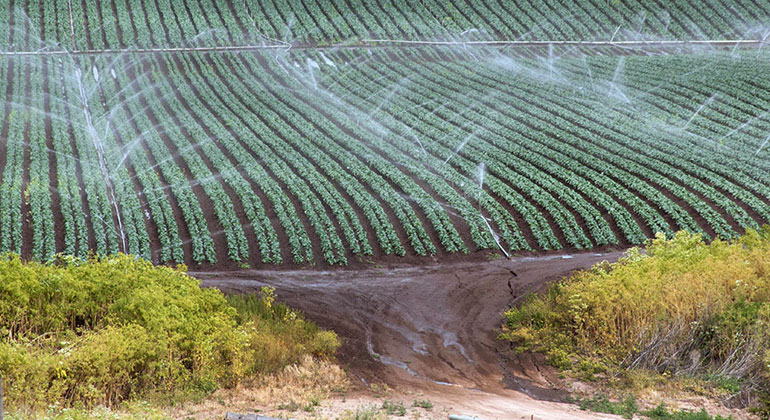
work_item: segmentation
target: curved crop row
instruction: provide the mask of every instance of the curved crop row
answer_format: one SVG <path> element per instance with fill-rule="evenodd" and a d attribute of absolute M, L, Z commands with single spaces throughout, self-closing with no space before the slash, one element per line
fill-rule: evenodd
<path fill-rule="evenodd" d="M 37 0 L 26 3 L 17 1 L 0 6 L 0 22 L 14 23 L 14 30 L 0 23 L 0 48 L 37 49 L 41 43 L 34 39 L 28 46 L 24 38 L 44 38 L 45 44 L 80 50 L 99 49 L 238 45 L 286 42 L 321 45 L 375 38 L 415 40 L 433 39 L 586 40 L 692 39 L 759 39 L 766 36 L 764 26 L 770 16 L 770 3 L 766 0 L 751 2 L 744 0 L 709 0 L 693 5 L 690 1 L 648 2 L 637 0 L 609 3 L 596 0 L 561 1 L 557 0 L 463 0 L 410 2 L 402 0 L 322 0 L 211 1 L 153 0 L 65 1 Z M 36 28 L 45 28 L 47 34 L 35 34 Z M 28 19 L 35 24 L 30 27 L 22 22 Z M 41 16 L 36 12 L 42 7 L 45 11 Z"/>

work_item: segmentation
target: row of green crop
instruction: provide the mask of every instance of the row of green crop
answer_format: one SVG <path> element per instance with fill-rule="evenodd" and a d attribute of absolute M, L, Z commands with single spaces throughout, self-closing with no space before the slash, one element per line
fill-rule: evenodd
<path fill-rule="evenodd" d="M 541 174 L 526 163 L 479 140 L 485 139 L 493 134 L 488 131 L 470 127 L 487 127 L 486 123 L 472 115 L 477 109 L 471 98 L 464 98 L 471 106 L 466 110 L 453 111 L 449 105 L 427 112 L 423 115 L 418 114 L 421 110 L 413 106 L 424 103 L 432 97 L 446 104 L 456 104 L 465 102 L 456 98 L 436 98 L 436 94 L 441 95 L 443 87 L 425 85 L 409 74 L 415 74 L 402 66 L 393 66 L 391 75 L 395 77 L 412 77 L 409 89 L 405 91 L 403 96 L 411 101 L 408 105 L 414 114 L 402 114 L 400 118 L 412 118 L 407 124 L 424 130 L 433 127 L 437 133 L 453 133 L 437 137 L 436 141 L 443 145 L 440 157 L 444 158 L 447 163 L 455 164 L 460 156 L 467 158 L 471 162 L 485 162 L 489 172 L 517 188 L 550 213 L 564 234 L 569 245 L 579 247 L 591 247 L 592 243 L 585 235 L 572 215 L 562 203 L 575 209 L 586 221 L 596 243 L 600 245 L 616 242 L 610 228 L 602 217 L 575 192 L 561 184 Z M 374 66 L 367 66 L 363 76 L 376 80 L 378 84 L 388 83 L 381 76 L 388 76 L 387 72 L 380 71 Z M 477 91 L 477 97 L 487 96 L 489 92 Z M 536 178 L 529 178 L 533 173 L 538 174 Z"/>
<path fill-rule="evenodd" d="M 126 71 L 116 71 L 116 91 L 121 92 L 124 97 L 111 106 L 122 110 L 129 116 L 127 123 L 134 125 L 141 142 L 130 147 L 128 151 L 134 157 L 150 164 L 146 167 L 133 166 L 135 171 L 153 171 L 163 179 L 161 192 L 170 190 L 169 199 L 173 198 L 184 222 L 191 246 L 191 260 L 197 262 L 217 262 L 217 257 L 211 232 L 197 196 L 193 190 L 193 183 L 205 184 L 208 192 L 221 194 L 221 186 L 214 187 L 214 177 L 200 161 L 192 160 L 194 156 L 194 145 L 186 144 L 177 149 L 167 146 L 166 141 L 172 142 L 173 135 L 178 129 L 164 111 L 158 118 L 153 112 L 162 109 L 163 98 L 157 94 L 152 81 L 142 69 L 143 64 L 142 60 L 133 61 L 130 57 L 118 63 L 132 70 L 130 79 Z M 241 253 L 236 244 L 231 243 L 228 254 L 237 258 Z M 234 237 L 241 224 L 236 227 L 230 226 L 229 237 Z M 186 174 L 181 164 L 190 164 L 190 174 Z M 182 160 L 178 163 L 176 159 L 190 158 L 190 161 Z M 168 231 L 170 236 L 180 233 Z M 143 154 L 146 148 L 147 153 L 145 161 Z M 191 178 L 200 173 L 201 178 Z M 159 194 L 161 199 L 165 198 L 164 194 Z M 171 217 L 167 214 L 166 221 Z M 173 239 L 168 244 L 175 243 Z"/>
<path fill-rule="evenodd" d="M 29 183 L 24 191 L 25 199 L 30 207 L 30 228 L 32 232 L 32 257 L 38 260 L 49 260 L 56 253 L 54 215 L 51 178 L 57 179 L 57 174 L 50 174 L 50 159 L 56 160 L 56 148 L 50 149 L 48 143 L 49 133 L 46 126 L 50 124 L 52 134 L 59 121 L 55 123 L 46 113 L 59 104 L 49 97 L 35 93 L 51 89 L 50 79 L 44 76 L 54 70 L 47 61 L 37 57 L 27 60 L 30 84 L 29 88 L 32 93 L 28 108 L 23 111 L 30 116 L 30 124 L 25 145 L 28 149 L 29 159 Z M 29 25 L 41 21 L 41 9 L 44 15 L 55 16 L 55 11 L 53 2 L 47 2 L 42 8 L 30 8 L 27 16 Z M 74 223 L 70 223 L 65 229 L 65 247 L 74 254 L 76 241 Z M 45 34 L 40 34 L 41 38 L 56 37 L 56 26 L 46 28 Z M 64 206 L 70 205 L 67 186 L 65 181 L 61 187 L 65 191 L 61 195 L 65 201 Z M 71 212 L 66 222 L 72 222 Z M 87 248 L 87 233 L 83 240 Z M 28 39 L 34 48 L 35 40 Z M 17 25 L 18 29 L 24 27 Z"/>
<path fill-rule="evenodd" d="M 410 78 L 410 88 L 403 96 L 414 97 L 410 104 L 400 105 L 391 97 L 387 102 L 395 109 L 415 109 L 413 126 L 426 127 L 434 114 L 439 117 L 436 123 L 451 121 L 463 134 L 468 133 L 516 154 L 516 148 L 504 148 L 505 142 L 522 136 L 535 137 L 538 131 L 550 134 L 551 138 L 570 140 L 576 147 L 571 150 L 544 137 L 541 146 L 569 153 L 596 169 L 606 172 L 626 186 L 631 186 L 653 203 L 659 210 L 653 209 L 617 184 L 608 184 L 606 179 L 588 178 L 583 184 L 602 183 L 613 188 L 621 201 L 625 201 L 654 230 L 671 231 L 657 211 L 667 213 L 681 227 L 701 231 L 701 227 L 679 206 L 649 186 L 667 191 L 682 200 L 707 221 L 708 227 L 722 237 L 731 237 L 735 233 L 720 214 L 704 202 L 704 198 L 716 206 L 741 227 L 754 227 L 757 222 L 735 200 L 744 203 L 765 220 L 767 216 L 767 205 L 746 188 L 717 174 L 702 159 L 698 164 L 686 161 L 677 163 L 677 155 L 660 151 L 655 144 L 668 145 L 663 136 L 652 133 L 634 134 L 645 130 L 622 130 L 617 127 L 632 127 L 632 121 L 617 120 L 623 116 L 606 111 L 607 115 L 596 115 L 596 109 L 572 103 L 565 92 L 543 93 L 543 82 L 517 79 L 515 84 L 510 83 L 511 75 L 499 70 L 480 71 L 479 63 L 470 61 L 461 66 L 443 63 L 433 65 L 421 64 L 412 57 L 402 57 L 398 65 L 390 66 L 395 74 L 388 75 L 379 62 L 370 66 L 368 74 L 349 76 L 360 84 L 364 81 L 373 81 L 380 86 L 367 91 L 359 88 L 361 96 L 375 97 L 403 78 Z M 591 194 L 592 201 L 610 210 L 618 225 L 630 241 L 639 241 L 643 238 L 627 211 L 611 200 L 597 200 L 599 191 L 579 187 L 581 181 L 573 179 L 570 187 Z M 503 167 L 515 167 L 535 174 L 537 170 L 503 153 L 476 154 L 476 146 L 470 141 L 458 153 L 474 159 L 502 156 Z M 461 129 L 468 125 L 469 120 L 495 129 L 502 137 L 498 140 L 486 130 L 479 133 Z M 559 154 L 553 161 L 565 168 L 586 170 L 565 154 Z M 466 105 L 474 97 L 483 97 L 485 92 L 497 91 L 502 87 L 503 93 L 484 99 L 478 108 L 485 108 L 483 112 Z M 534 160 L 533 165 L 551 168 L 549 172 L 570 183 L 570 175 L 562 169 Z M 454 153 L 449 142 L 438 156 Z M 443 105 L 434 109 L 423 105 L 432 101 Z M 537 173 L 538 183 L 547 180 L 547 174 Z M 355 59 L 348 56 L 339 58 L 345 61 Z M 454 141 L 457 145 L 463 137 L 459 135 Z M 747 188 L 761 191 L 761 187 L 752 186 Z M 443 93 L 457 91 L 455 96 Z M 368 106 L 377 106 L 374 99 Z M 603 150 L 611 151 L 609 158 Z M 398 111 L 398 118 L 406 118 Z M 657 163 L 649 169 L 649 162 Z"/>
<path fill-rule="evenodd" d="M 767 80 L 767 74 L 762 57 L 747 53 L 734 56 L 719 54 L 700 57 L 701 64 L 691 72 L 676 74 L 667 69 L 666 62 L 677 67 L 685 65 L 687 61 L 673 58 L 660 61 L 657 66 L 627 66 L 626 74 L 629 89 L 640 91 L 639 95 L 649 107 L 649 112 L 658 115 L 669 110 L 669 104 L 675 104 L 680 111 L 675 117 L 683 121 L 674 127 L 685 130 L 688 135 L 687 142 L 694 145 L 698 144 L 700 149 L 711 149 L 708 153 L 721 153 L 729 156 L 733 164 L 755 168 L 762 173 L 770 168 L 770 163 L 755 156 L 759 145 L 770 129 L 767 116 L 767 108 L 761 105 L 769 100 L 764 88 L 760 88 Z M 613 64 L 609 59 L 596 62 L 595 70 L 609 69 Z"/>
<path fill-rule="evenodd" d="M 293 152 L 283 139 L 297 135 L 286 126 L 281 125 L 272 129 L 265 124 L 265 117 L 258 118 L 253 110 L 244 108 L 241 103 L 231 96 L 222 99 L 222 90 L 212 88 L 204 82 L 215 83 L 221 78 L 207 66 L 196 66 L 183 56 L 181 72 L 170 72 L 179 86 L 188 86 L 181 74 L 196 74 L 191 83 L 194 89 L 180 89 L 194 114 L 207 123 L 218 139 L 240 139 L 242 144 L 256 156 L 260 156 L 274 176 L 287 187 L 285 191 L 297 198 L 314 231 L 320 240 L 321 250 L 324 259 L 330 264 L 347 262 L 346 247 L 324 205 L 328 207 L 352 253 L 361 254 L 365 249 L 371 255 L 371 249 L 355 212 L 341 195 L 304 157 Z M 236 136 L 224 134 L 228 127 Z M 294 260 L 304 261 L 297 255 Z M 224 121 L 227 127 L 223 126 L 218 120 Z M 313 256 L 305 256 L 308 261 Z M 205 110 L 200 103 L 205 103 Z"/>
<path fill-rule="evenodd" d="M 571 179 L 569 172 L 555 164 L 536 159 L 528 159 L 525 153 L 511 152 L 504 147 L 507 141 L 516 138 L 519 133 L 507 132 L 498 134 L 490 130 L 475 133 L 465 128 L 466 132 L 472 133 L 474 141 L 467 143 L 461 152 L 473 160 L 492 156 L 497 162 L 494 167 L 513 168 L 520 178 L 538 174 L 533 180 L 568 207 L 574 209 L 586 223 L 588 230 L 597 244 L 604 245 L 617 242 L 610 227 L 595 208 L 593 203 L 597 204 L 613 216 L 629 242 L 638 243 L 644 239 L 644 235 L 635 224 L 630 214 L 616 204 L 600 190 L 581 179 Z M 492 111 L 481 106 L 472 106 L 466 110 L 457 105 L 467 101 L 473 101 L 472 96 L 480 97 L 485 95 L 473 93 L 479 91 L 484 91 L 482 86 L 469 85 L 467 90 L 457 91 L 457 95 L 463 95 L 462 100 L 457 101 L 457 96 L 447 95 L 452 89 L 435 70 L 422 73 L 426 76 L 413 84 L 418 87 L 424 98 L 431 92 L 438 92 L 439 101 L 450 105 L 438 110 L 434 115 L 444 118 L 461 127 L 468 126 L 472 123 L 491 128 L 498 125 L 494 120 Z M 406 67 L 393 67 L 405 77 L 413 71 Z M 501 177 L 511 179 L 502 169 L 498 171 Z M 590 204 L 577 192 L 581 191 L 590 199 Z M 490 88 L 487 93 L 493 92 Z M 494 95 L 489 98 L 494 100 Z M 429 77 L 435 74 L 435 78 Z"/>
<path fill-rule="evenodd" d="M 755 181 L 762 179 L 760 174 L 752 165 L 735 168 L 726 168 L 723 162 L 736 160 L 730 152 L 725 160 L 718 147 L 715 152 L 698 144 L 685 148 L 677 147 L 677 144 L 688 144 L 684 138 L 691 137 L 674 129 L 667 129 L 664 135 L 653 132 L 647 135 L 633 136 L 633 140 L 649 147 L 636 147 L 634 150 L 644 156 L 664 162 L 675 169 L 663 169 L 668 176 L 680 180 L 723 208 L 743 226 L 751 227 L 753 223 L 744 212 L 727 197 L 712 187 L 717 188 L 742 202 L 766 219 L 769 214 L 767 205 L 747 190 L 751 190 L 761 196 L 768 197 L 768 187 Z M 711 132 L 703 132 L 704 138 L 718 139 L 724 137 L 723 133 L 731 127 L 738 127 L 742 125 L 741 118 L 752 118 L 748 110 L 739 106 L 747 92 L 740 92 L 735 99 L 713 104 L 713 109 L 716 113 L 704 112 L 705 124 Z M 664 100 L 663 104 L 657 104 L 668 110 L 677 109 L 690 110 L 689 118 L 696 109 L 691 109 L 695 93 L 707 86 L 700 78 L 698 83 L 682 84 L 676 81 L 657 85 L 656 93 L 645 98 L 645 102 Z M 732 141 L 728 148 L 740 156 L 749 155 L 756 158 L 756 140 L 742 146 L 739 141 Z M 739 137 L 743 140 L 766 138 L 767 131 L 746 128 Z M 650 78 L 640 82 L 636 81 L 627 85 L 634 89 L 644 89 L 657 80 L 650 74 L 643 74 Z M 737 68 L 733 74 L 740 74 L 736 79 L 752 77 Z M 756 164 L 767 164 L 765 159 L 751 159 Z M 697 183 L 694 178 L 707 181 L 707 185 Z M 674 88 L 680 93 L 677 97 L 670 92 Z M 761 106 L 762 101 L 755 99 L 753 104 Z M 696 124 L 701 125 L 701 120 L 693 119 Z M 650 131 L 642 126 L 639 131 Z M 724 118 L 728 114 L 734 116 L 730 119 Z M 726 97 L 732 96 L 729 92 Z"/>
<path fill-rule="evenodd" d="M 332 156 L 338 156 L 351 172 L 371 187 L 374 192 L 380 195 L 381 200 L 390 205 L 397 214 L 408 235 L 416 253 L 423 255 L 427 252 L 435 254 L 436 250 L 430 240 L 426 241 L 420 225 L 414 224 L 421 231 L 411 231 L 408 226 L 413 223 L 412 217 L 404 219 L 407 214 L 413 214 L 404 198 L 397 195 L 398 191 L 394 191 L 370 170 L 366 170 L 366 161 L 402 190 L 426 212 L 439 240 L 447 251 L 451 252 L 468 250 L 452 225 L 447 223 L 436 203 L 425 191 L 420 191 L 418 187 L 393 168 L 374 150 L 367 150 L 365 145 L 342 132 L 339 128 L 324 123 L 324 118 L 316 111 L 282 91 L 272 97 L 266 97 L 268 86 L 280 86 L 280 81 L 272 80 L 265 82 L 265 88 L 256 87 L 256 92 L 284 115 L 289 115 L 288 123 L 312 137 L 316 148 L 326 151 Z M 440 194 L 446 195 L 441 186 L 429 178 L 423 179 Z M 305 116 L 311 121 L 304 121 L 299 118 L 291 118 L 292 114 Z M 356 154 L 348 153 L 340 154 L 347 147 Z M 399 211 L 399 207 L 407 209 L 408 213 Z M 312 149 L 304 148 L 308 153 L 312 153 Z M 302 147 L 301 142 L 296 142 L 297 147 Z M 326 133 L 318 133 L 319 128 Z M 447 196 L 450 200 L 454 200 L 452 196 Z M 324 137 L 328 137 L 331 141 L 327 141 Z M 392 204 L 400 204 L 394 208 Z M 364 162 L 358 163 L 361 158 Z M 462 201 L 457 203 L 462 206 Z M 359 147 L 355 147 L 357 141 Z M 350 163 L 356 163 L 355 167 Z"/>
<path fill-rule="evenodd" d="M 649 72 L 646 66 L 633 66 L 626 72 L 635 77 L 626 83 L 633 97 L 638 91 L 644 105 L 650 105 L 649 112 L 656 115 L 660 122 L 653 125 L 653 129 L 665 132 L 663 136 L 657 134 L 638 136 L 634 140 L 651 147 L 637 148 L 638 152 L 649 157 L 665 161 L 690 173 L 737 198 L 766 218 L 767 207 L 743 189 L 747 189 L 767 198 L 768 188 L 760 182 L 768 160 L 758 158 L 758 145 L 767 135 L 767 122 L 751 116 L 761 113 L 762 105 L 766 100 L 752 93 L 741 79 L 754 79 L 761 74 L 758 68 L 735 67 L 718 73 L 711 67 L 706 71 L 710 74 L 717 73 L 721 81 L 730 78 L 732 86 L 727 89 L 724 83 L 708 82 L 699 75 L 696 84 L 692 81 L 678 81 L 676 77 L 664 80 L 659 79 L 657 72 Z M 735 132 L 735 128 L 741 128 L 740 133 L 735 135 L 725 147 L 712 147 L 730 131 Z M 681 123 L 663 120 L 663 110 L 669 115 L 682 115 Z M 725 200 L 711 191 L 701 191 L 712 200 Z M 722 100 L 709 102 L 698 111 L 699 105 L 705 103 L 709 97 L 722 96 Z M 705 129 L 693 137 L 689 131 L 697 131 L 699 126 Z M 745 127 L 746 118 L 757 123 Z M 592 66 L 596 75 L 602 66 Z M 572 68 L 573 73 L 579 74 L 582 69 Z M 753 61 L 755 66 L 762 61 Z M 576 77 L 577 84 L 583 82 Z M 641 127 L 642 132 L 650 128 Z M 716 61 L 708 58 L 707 63 Z"/>
<path fill-rule="evenodd" d="M 6 134 L 4 139 L 5 149 L 5 159 L 0 187 L 0 249 L 20 253 L 22 246 L 22 216 L 21 205 L 23 197 L 22 192 L 22 179 L 24 167 L 24 152 L 26 116 L 25 107 L 27 98 L 24 94 L 26 87 L 26 81 L 20 77 L 13 77 L 13 83 L 6 86 L 16 100 L 15 102 L 5 102 L 5 108 L 6 114 L 3 129 Z M 23 74 L 25 66 L 22 60 L 6 60 L 5 71 L 14 74 Z"/>
<path fill-rule="evenodd" d="M 450 251 L 466 249 L 451 223 L 447 218 L 447 213 L 440 203 L 445 202 L 448 207 L 463 216 L 471 230 L 471 238 L 480 248 L 493 247 L 491 239 L 480 217 L 480 213 L 443 179 L 454 175 L 437 176 L 422 165 L 419 159 L 414 158 L 405 152 L 418 146 L 413 136 L 408 134 L 403 136 L 365 113 L 336 98 L 331 94 L 316 90 L 301 74 L 283 79 L 289 86 L 290 91 L 302 96 L 305 103 L 312 103 L 312 96 L 323 101 L 324 116 L 339 122 L 343 129 L 355 136 L 352 143 L 347 136 L 331 136 L 339 141 L 346 141 L 345 147 L 352 147 L 356 154 L 345 161 L 347 162 L 362 159 L 387 176 L 406 193 L 409 200 L 415 203 L 428 217 L 440 241 L 446 250 Z M 439 196 L 439 202 L 424 190 L 416 186 L 389 162 L 395 163 L 409 173 L 428 185 Z M 281 65 L 274 67 L 274 73 L 293 72 L 292 64 L 281 60 L 277 60 Z M 306 115 L 312 115 L 323 111 L 319 108 L 313 109 L 308 107 L 300 112 Z M 281 100 L 291 100 L 291 95 L 279 94 Z M 506 233 L 518 250 L 520 243 Z M 473 196 L 477 196 L 482 192 L 476 187 Z M 277 61 L 267 60 L 266 65 L 272 65 Z M 476 182 L 466 184 L 469 190 Z M 266 88 L 276 83 L 265 83 Z M 414 246 L 415 240 L 422 236 L 410 240 Z M 415 247 L 416 253 L 420 253 L 419 248 Z M 251 62 L 255 67 L 261 64 Z M 390 162 L 381 160 L 383 156 Z"/>
<path fill-rule="evenodd" d="M 114 0 L 98 2 L 84 2 L 64 0 L 42 0 L 23 2 L 17 0 L 0 5 L 0 48 L 33 49 L 57 44 L 66 49 L 143 48 L 190 45 L 224 45 L 272 42 L 276 40 L 323 43 L 371 38 L 428 39 L 451 37 L 463 39 L 544 39 L 567 40 L 702 39 L 761 38 L 770 13 L 770 1 L 710 0 L 694 5 L 684 0 L 652 3 L 636 0 L 612 3 L 596 0 L 563 1 L 559 0 L 465 0 L 412 2 L 401 0 L 340 0 L 280 1 L 276 0 L 219 2 L 211 0 Z"/>
<path fill-rule="evenodd" d="M 37 260 L 49 260 L 55 252 L 54 224 L 49 172 L 49 157 L 45 127 L 45 119 L 32 115 L 27 135 L 27 144 L 30 164 L 29 168 L 30 180 L 24 192 L 25 197 L 30 207 L 30 227 L 33 233 L 32 242 L 32 256 Z M 41 95 L 32 95 L 30 102 L 30 108 L 37 110 L 43 110 L 45 97 Z M 30 77 L 30 91 L 35 92 L 42 91 L 43 79 L 36 77 Z M 30 67 L 42 67 L 42 60 L 38 57 L 28 60 Z"/>
<path fill-rule="evenodd" d="M 51 134 L 57 171 L 56 191 L 59 197 L 60 210 L 62 214 L 64 237 L 64 248 L 60 251 L 70 255 L 74 255 L 84 258 L 89 254 L 89 238 L 87 220 L 81 195 L 81 188 L 76 174 L 80 171 L 79 167 L 87 163 L 79 160 L 74 152 L 72 144 L 74 140 L 73 130 L 69 123 L 67 104 L 63 95 L 58 94 L 62 88 L 63 76 L 62 69 L 58 63 L 48 61 L 46 65 L 48 69 L 48 74 L 46 90 L 49 94 L 49 112 L 59 118 L 50 118 L 51 124 Z"/>
<path fill-rule="evenodd" d="M 165 192 L 170 187 L 164 184 L 143 147 L 148 131 L 141 131 L 127 107 L 127 92 L 117 86 L 115 78 L 107 77 L 100 82 L 99 88 L 105 99 L 105 108 L 110 109 L 109 116 L 109 121 L 116 136 L 122 140 L 122 146 L 117 148 L 122 154 L 117 165 L 133 169 L 133 174 L 120 178 L 116 183 L 135 183 L 140 190 L 139 195 L 143 196 L 147 209 L 145 215 L 149 229 L 154 229 L 158 238 L 160 247 L 159 254 L 159 262 L 184 262 L 184 255 L 178 227 L 171 205 L 170 201 Z"/>
<path fill-rule="evenodd" d="M 657 190 L 669 191 L 674 195 L 689 204 L 696 212 L 701 214 L 718 235 L 730 238 L 734 233 L 722 217 L 686 188 L 668 179 L 671 174 L 662 175 L 653 168 L 667 168 L 654 160 L 644 159 L 625 146 L 627 136 L 633 135 L 633 130 L 620 131 L 616 128 L 624 126 L 615 123 L 617 117 L 610 113 L 597 115 L 595 106 L 592 112 L 588 112 L 589 108 L 578 102 L 568 100 L 558 93 L 543 95 L 542 85 L 535 82 L 520 81 L 515 85 L 503 85 L 504 92 L 514 95 L 504 95 L 500 102 L 512 106 L 504 108 L 505 113 L 517 118 L 526 117 L 530 122 L 539 120 L 542 129 L 563 140 L 574 140 L 576 145 L 617 168 L 622 168 L 644 182 L 651 185 Z M 681 209 L 677 205 L 662 197 L 658 200 L 658 205 L 668 212 L 674 211 L 672 215 L 681 227 L 700 231 L 700 227 Z M 499 82 L 506 80 L 506 76 L 500 74 L 485 78 L 477 77 L 478 83 L 488 83 L 488 86 L 500 86 Z M 515 102 L 527 101 L 536 108 L 522 107 Z M 470 76 L 474 70 L 468 68 L 465 74 Z M 533 101 L 529 98 L 537 98 L 544 96 L 543 100 Z M 511 113 L 510 110 L 516 110 L 521 114 Z M 585 108 L 585 113 L 579 112 Z"/>
<path fill-rule="evenodd" d="M 62 212 L 63 250 L 72 254 L 129 252 L 161 261 L 217 262 L 218 256 L 241 262 L 258 255 L 264 263 L 321 261 L 344 265 L 354 255 L 459 252 L 497 247 L 497 241 L 511 250 L 583 247 L 642 242 L 648 233 L 681 229 L 727 237 L 770 219 L 770 186 L 762 182 L 767 159 L 744 165 L 717 148 L 691 148 L 687 133 L 660 129 L 647 118 L 664 107 L 683 120 L 704 100 L 720 76 L 736 79 L 720 90 L 725 98 L 690 125 L 704 136 L 720 136 L 770 102 L 769 94 L 751 91 L 752 83 L 766 83 L 761 74 L 762 56 L 738 56 L 733 74 L 722 57 L 713 58 L 718 78 L 680 78 L 666 84 L 652 71 L 666 64 L 687 69 L 710 58 L 647 57 L 630 63 L 612 59 L 562 59 L 550 70 L 537 60 L 512 59 L 478 48 L 471 56 L 450 50 L 398 49 L 368 53 L 354 51 L 240 54 L 193 54 L 99 58 L 36 58 L 5 60 L 0 79 L 11 73 L 3 130 L 8 133 L 0 192 L 0 247 L 46 260 L 56 251 L 54 216 Z M 768 123 L 761 118 L 734 135 L 741 151 L 753 151 Z M 611 81 L 619 84 L 632 104 L 601 89 Z M 31 230 L 30 250 L 24 249 L 24 228 Z M 697 99 L 675 96 L 676 88 Z"/>
<path fill-rule="evenodd" d="M 640 123 L 639 115 L 635 119 L 629 116 L 630 112 L 623 115 L 612 114 L 611 123 L 596 120 L 595 116 L 598 110 L 602 110 L 601 100 L 587 106 L 584 102 L 563 100 L 566 94 L 558 94 L 546 106 L 561 105 L 561 113 L 574 114 L 568 118 L 571 125 L 591 127 L 591 130 L 599 134 L 597 141 L 606 143 L 607 138 L 618 144 L 609 147 L 615 154 L 636 161 L 641 165 L 649 165 L 649 162 L 656 162 L 654 169 L 663 176 L 653 175 L 658 178 L 669 178 L 676 180 L 714 203 L 734 219 L 743 227 L 753 227 L 756 222 L 752 219 L 732 200 L 736 199 L 747 204 L 764 218 L 767 214 L 767 205 L 744 189 L 762 190 L 751 185 L 755 184 L 739 174 L 723 171 L 722 177 L 712 172 L 718 170 L 723 160 L 715 155 L 691 163 L 681 157 L 694 154 L 690 148 L 672 148 L 671 133 L 664 135 Z M 531 96 L 542 91 L 542 86 L 536 87 L 537 83 L 525 83 L 517 83 L 518 86 L 534 85 L 531 91 L 522 94 Z M 713 227 L 720 235 L 730 236 L 729 228 L 719 232 L 715 220 L 711 218 Z M 740 180 L 737 184 L 726 180 L 723 176 L 736 177 Z M 497 77 L 500 82 L 509 76 L 500 71 Z M 713 187 L 718 188 L 729 193 L 733 198 L 729 198 Z M 619 127 L 629 127 L 622 131 Z M 474 65 L 473 72 L 478 67 Z M 708 215 L 703 216 L 710 220 Z M 472 71 L 469 67 L 468 74 Z"/>

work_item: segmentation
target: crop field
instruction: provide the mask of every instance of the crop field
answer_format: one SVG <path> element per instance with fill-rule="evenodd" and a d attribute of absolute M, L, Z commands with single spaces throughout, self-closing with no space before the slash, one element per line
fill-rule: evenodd
<path fill-rule="evenodd" d="M 770 221 L 770 52 L 761 48 L 770 33 L 770 1 L 708 0 L 696 7 L 685 1 L 657 2 L 455 0 L 426 2 L 331 0 L 322 1 L 16 0 L 0 7 L 0 90 L 5 97 L 0 122 L 0 252 L 16 252 L 29 259 L 50 260 L 56 252 L 74 255 L 132 253 L 159 263 L 216 264 L 346 264 L 366 258 L 444 256 L 492 249 L 509 255 L 517 252 L 618 247 L 640 244 L 658 232 L 693 231 L 710 238 L 731 238 Z M 604 47 L 556 43 L 567 40 L 645 42 L 668 40 L 748 40 L 752 47 L 677 46 L 651 49 L 619 43 Z M 488 45 L 484 40 L 555 41 L 551 43 Z"/>
<path fill-rule="evenodd" d="M 437 37 L 453 38 L 470 34 L 476 39 L 558 40 L 720 39 L 762 38 L 767 36 L 767 25 L 770 18 L 770 0 L 643 1 L 587 0 L 568 1 L 558 0 L 424 0 L 419 2 L 398 0 L 200 0 L 194 1 L 172 0 L 7 0 L 0 8 L 0 22 L 8 22 L 5 28 L 0 28 L 0 40 L 11 40 L 11 49 L 24 50 L 23 45 L 28 45 L 27 32 L 15 25 L 34 26 L 41 31 L 31 46 L 40 46 L 38 41 L 58 43 L 69 50 L 89 50 L 168 47 L 187 45 L 233 45 L 287 42 L 315 45 L 328 45 L 369 38 L 430 39 Z"/>

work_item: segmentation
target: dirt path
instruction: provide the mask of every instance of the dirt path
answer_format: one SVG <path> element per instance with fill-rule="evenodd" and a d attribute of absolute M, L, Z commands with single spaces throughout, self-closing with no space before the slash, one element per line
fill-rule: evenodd
<path fill-rule="evenodd" d="M 254 270 L 192 273 L 206 286 L 219 288 L 226 292 L 253 293 L 265 285 L 274 286 L 280 300 L 303 311 L 321 326 L 335 330 L 344 340 L 340 360 L 360 382 L 359 387 L 383 382 L 392 388 L 446 397 L 457 405 L 487 418 L 508 418 L 513 409 L 527 416 L 541 412 L 545 406 L 550 415 L 573 413 L 574 408 L 559 404 L 543 405 L 543 401 L 560 401 L 563 395 L 554 389 L 558 379 L 554 372 L 531 357 L 511 357 L 505 351 L 507 346 L 494 338 L 501 322 L 500 313 L 509 305 L 531 292 L 540 290 L 549 282 L 603 260 L 616 261 L 622 252 L 523 257 L 485 262 L 464 262 L 419 266 L 393 266 L 360 270 Z"/>

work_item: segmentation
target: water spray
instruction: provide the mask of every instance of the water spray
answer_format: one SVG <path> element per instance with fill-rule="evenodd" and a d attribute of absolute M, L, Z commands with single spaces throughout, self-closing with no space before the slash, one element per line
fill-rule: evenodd
<path fill-rule="evenodd" d="M 705 107 L 710 105 L 719 93 L 715 93 L 710 97 L 702 104 L 699 107 L 696 111 L 692 116 L 682 128 L 682 130 L 686 130 L 689 125 L 693 120 Z"/>
<path fill-rule="evenodd" d="M 480 196 L 483 189 L 484 178 L 486 170 L 486 166 L 484 162 L 480 162 L 477 169 L 478 173 L 479 185 L 479 193 L 477 199 L 479 207 L 478 209 L 480 217 L 486 225 L 493 239 L 498 247 L 509 260 L 511 257 L 510 253 L 502 246 L 499 236 L 495 233 L 486 217 L 484 217 L 481 211 L 481 205 Z"/>
<path fill-rule="evenodd" d="M 91 139 L 97 154 L 98 161 L 116 217 L 118 228 L 118 232 L 121 238 L 123 252 L 127 251 L 127 240 L 124 227 L 122 221 L 119 207 L 114 188 L 106 161 L 104 157 L 104 148 L 103 142 L 94 126 L 88 102 L 88 97 L 83 82 L 81 69 L 76 67 L 75 70 L 75 79 L 78 85 L 79 96 L 86 123 L 86 127 Z"/>
<path fill-rule="evenodd" d="M 756 157 L 764 148 L 768 143 L 770 140 L 770 135 L 768 135 L 758 149 L 754 155 Z"/>

